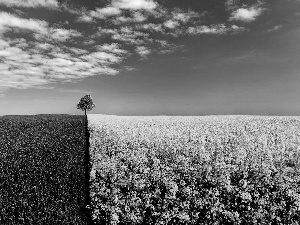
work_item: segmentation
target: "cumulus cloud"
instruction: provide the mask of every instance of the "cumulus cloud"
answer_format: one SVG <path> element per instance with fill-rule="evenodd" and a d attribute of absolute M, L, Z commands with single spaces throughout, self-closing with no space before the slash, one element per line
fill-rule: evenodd
<path fill-rule="evenodd" d="M 74 37 L 79 37 L 83 35 L 76 30 L 60 28 L 55 28 L 49 27 L 49 24 L 45 21 L 33 19 L 27 19 L 21 18 L 15 15 L 5 12 L 0 12 L 0 34 L 2 34 L 9 31 L 13 31 L 18 33 L 22 32 L 27 31 L 33 32 L 34 37 L 39 40 L 46 39 L 51 40 L 62 41 L 62 42 Z M 19 39 L 17 44 L 21 44 L 25 47 L 27 45 L 25 39 L 23 39 L 23 44 Z"/>
<path fill-rule="evenodd" d="M 119 63 L 122 59 L 121 57 L 114 54 L 100 51 L 98 52 L 93 52 L 87 55 L 81 56 L 80 58 L 88 61 L 91 62 L 104 65 L 107 65 L 115 63 Z"/>
<path fill-rule="evenodd" d="M 109 16 L 113 16 L 121 14 L 121 10 L 120 9 L 115 7 L 109 6 L 110 7 L 102 8 L 98 8 L 94 11 L 91 11 L 90 14 L 91 17 L 100 18 L 105 18 Z"/>
<path fill-rule="evenodd" d="M 78 54 L 76 55 L 87 54 L 88 52 L 88 51 L 84 49 L 77 48 L 73 47 L 67 49 L 73 53 Z"/>
<path fill-rule="evenodd" d="M 4 40 L 1 40 L 0 38 L 0 49 L 4 49 L 10 46 L 9 42 Z"/>
<path fill-rule="evenodd" d="M 100 51 L 110 52 L 116 54 L 126 54 L 129 52 L 125 50 L 120 48 L 120 45 L 116 43 L 112 43 L 110 44 L 105 44 L 97 46 L 96 47 L 97 50 Z"/>
<path fill-rule="evenodd" d="M 77 22 L 83 22 L 90 23 L 94 21 L 92 16 L 86 14 L 82 14 L 84 15 L 79 16 L 77 20 Z"/>
<path fill-rule="evenodd" d="M 177 21 L 171 20 L 169 20 L 165 22 L 164 25 L 166 27 L 170 29 L 173 29 L 177 27 L 178 25 L 179 27 L 179 23 Z"/>
<path fill-rule="evenodd" d="M 109 29 L 110 30 L 104 29 L 99 32 L 105 32 L 108 34 L 110 34 L 112 39 L 120 41 L 130 45 L 139 45 L 143 44 L 147 42 L 152 42 L 152 39 L 148 37 L 151 35 L 148 33 L 137 31 L 130 27 L 123 27 L 118 30 L 116 29 L 113 30 Z"/>
<path fill-rule="evenodd" d="M 224 34 L 231 31 L 240 31 L 244 30 L 244 28 L 233 25 L 229 27 L 224 24 L 217 24 L 215 25 L 208 26 L 204 25 L 195 27 L 190 27 L 187 29 L 187 33 L 191 35 L 200 34 Z"/>
<path fill-rule="evenodd" d="M 174 20 L 179 21 L 183 23 L 187 23 L 189 21 L 193 18 L 198 18 L 200 17 L 199 13 L 197 13 L 191 10 L 186 11 L 186 12 L 182 10 L 178 9 L 177 9 L 172 12 L 173 21 Z"/>
<path fill-rule="evenodd" d="M 128 71 L 132 69 L 121 64 L 123 60 L 129 57 L 132 53 L 136 53 L 144 60 L 152 53 L 169 54 L 183 47 L 171 43 L 166 37 L 171 36 L 175 37 L 185 35 L 201 35 L 205 34 L 218 35 L 243 31 L 245 28 L 232 25 L 232 22 L 224 21 L 224 24 L 204 25 L 201 17 L 206 15 L 190 10 L 176 9 L 168 9 L 159 4 L 154 0 L 110 0 L 106 6 L 92 10 L 83 9 L 73 10 L 77 19 L 68 24 L 63 21 L 49 22 L 30 18 L 30 13 L 26 14 L 26 18 L 22 18 L 25 14 L 14 15 L 6 12 L 0 12 L 0 68 L 1 72 L 0 81 L 1 90 L 12 88 L 24 88 L 45 86 L 54 82 L 70 82 L 90 76 L 105 74 L 110 75 L 117 75 L 122 68 Z M 57 0 L 26 0 L 22 1 L 12 0 L 0 0 L 0 4 L 10 7 L 29 7 L 33 8 L 44 7 L 53 8 L 58 6 Z M 250 8 L 241 8 L 249 11 L 243 11 L 235 6 L 231 8 L 231 20 L 251 21 L 262 13 L 263 9 L 258 6 Z M 86 37 L 78 30 L 70 29 L 77 21 L 88 23 L 84 25 L 92 27 Z M 17 34 L 15 38 L 4 33 Z M 25 32 L 24 38 L 16 38 Z M 67 5 L 60 5 L 63 10 Z M 83 27 L 80 23 L 79 30 Z"/>
<path fill-rule="evenodd" d="M 151 50 L 150 50 L 144 46 L 138 46 L 136 49 L 136 51 L 140 56 L 144 58 L 148 56 L 151 52 Z"/>
<path fill-rule="evenodd" d="M 234 20 L 238 21 L 251 22 L 255 20 L 259 16 L 263 13 L 264 9 L 260 7 L 251 7 L 249 8 L 240 8 L 232 12 L 230 19 L 231 21 Z"/>
<path fill-rule="evenodd" d="M 152 10 L 156 8 L 157 7 L 157 3 L 156 3 L 152 0 L 112 0 L 112 6 L 116 7 L 116 8 L 132 10 Z"/>
<path fill-rule="evenodd" d="M 46 43 L 36 42 L 29 42 L 28 47 L 16 47 L 15 39 L 3 39 L 0 43 L 0 58 L 1 56 L 0 68 L 1 72 L 0 83 L 1 88 L 20 88 L 20 89 L 44 86 L 58 81 L 69 82 L 89 76 L 102 75 L 100 74 L 117 75 L 119 71 L 110 66 L 122 61 L 126 52 L 119 49 L 117 45 L 107 46 L 102 46 L 102 49 L 91 53 L 86 50 L 74 47 L 70 48 L 63 45 L 58 46 Z"/>
<path fill-rule="evenodd" d="M 16 16 L 6 12 L 0 12 L 0 33 L 2 33 L 8 30 L 9 29 L 13 29 L 15 28 L 25 30 L 29 30 L 35 32 L 46 34 L 47 33 L 48 23 L 44 21 L 33 19 L 28 19 L 20 18 Z"/>
<path fill-rule="evenodd" d="M 50 8 L 54 8 L 58 7 L 58 2 L 55 0 L 0 0 L 0 5 L 4 5 L 8 7 L 19 7 L 30 8 L 45 7 Z"/>
<path fill-rule="evenodd" d="M 70 28 L 70 30 L 59 28 L 54 28 L 56 29 L 51 29 L 50 34 L 53 39 L 60 41 L 65 41 L 73 37 L 78 37 L 83 35 L 79 32 L 75 30 L 71 30 Z"/>
<path fill-rule="evenodd" d="M 163 32 L 163 29 L 161 24 L 156 24 L 151 23 L 147 24 L 138 24 L 137 27 L 139 29 L 141 29 L 149 31 Z"/>
<path fill-rule="evenodd" d="M 142 14 L 141 12 L 137 11 L 134 12 L 129 15 L 131 16 L 119 16 L 114 19 L 113 22 L 115 25 L 127 23 L 138 23 L 143 22 L 147 20 L 147 16 Z"/>

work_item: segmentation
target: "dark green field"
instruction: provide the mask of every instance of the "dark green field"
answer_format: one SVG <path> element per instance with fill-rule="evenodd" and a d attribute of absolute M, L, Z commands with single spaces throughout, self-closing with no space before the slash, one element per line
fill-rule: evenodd
<path fill-rule="evenodd" d="M 6 116 L 0 117 L 0 224 L 88 224 L 88 217 L 85 206 L 88 201 L 87 192 L 88 194 L 87 152 L 86 150 L 87 146 L 85 125 L 85 116 L 58 115 L 38 115 L 34 116 Z"/>

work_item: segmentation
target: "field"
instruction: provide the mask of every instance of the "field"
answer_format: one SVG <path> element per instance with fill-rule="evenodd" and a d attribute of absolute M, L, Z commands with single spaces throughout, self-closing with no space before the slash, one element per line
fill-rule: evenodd
<path fill-rule="evenodd" d="M 6 116 L 0 117 L 0 224 L 88 224 L 88 218 L 85 210 L 86 197 L 88 190 L 87 186 L 88 182 L 86 175 L 86 144 L 84 124 L 85 116 L 51 115 L 39 115 L 37 116 Z"/>
<path fill-rule="evenodd" d="M 300 224 L 300 117 L 223 116 L 187 117 L 136 117 L 93 115 L 88 115 L 88 120 L 90 135 L 90 158 L 92 166 L 91 175 L 91 205 L 93 213 L 93 219 L 96 224 L 295 224 Z"/>

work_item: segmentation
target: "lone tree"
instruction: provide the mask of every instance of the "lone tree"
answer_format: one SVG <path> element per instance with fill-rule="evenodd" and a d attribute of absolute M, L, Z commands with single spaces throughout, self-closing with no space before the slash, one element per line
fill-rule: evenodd
<path fill-rule="evenodd" d="M 83 111 L 85 111 L 85 116 L 86 114 L 87 109 L 88 111 L 93 110 L 91 109 L 95 107 L 95 104 L 94 104 L 92 99 L 90 95 L 85 95 L 85 96 L 81 98 L 79 103 L 77 105 L 77 109 L 79 109 Z"/>

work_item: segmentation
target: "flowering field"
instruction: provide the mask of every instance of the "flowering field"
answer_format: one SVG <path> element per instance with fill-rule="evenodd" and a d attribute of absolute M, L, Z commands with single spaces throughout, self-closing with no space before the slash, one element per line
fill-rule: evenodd
<path fill-rule="evenodd" d="M 223 116 L 185 117 L 136 117 L 112 116 L 89 114 L 88 119 L 90 134 L 90 158 L 92 166 L 91 175 L 91 203 L 94 221 L 99 224 L 242 224 L 299 224 L 300 216 L 300 117 Z"/>
<path fill-rule="evenodd" d="M 0 224 L 80 224 L 87 224 L 88 219 L 84 210 L 86 194 L 85 150 L 86 148 L 83 116 L 58 115 L 40 115 L 38 116 L 6 116 L 0 117 Z"/>

